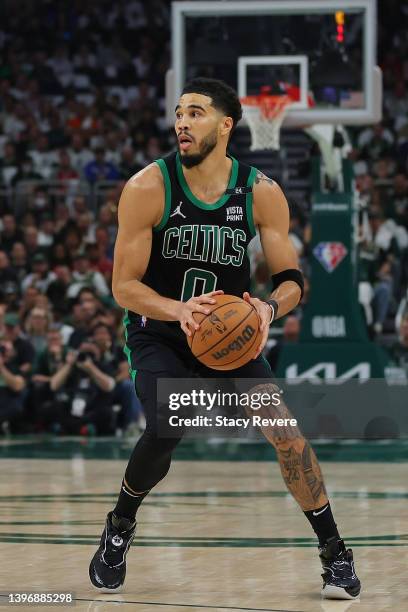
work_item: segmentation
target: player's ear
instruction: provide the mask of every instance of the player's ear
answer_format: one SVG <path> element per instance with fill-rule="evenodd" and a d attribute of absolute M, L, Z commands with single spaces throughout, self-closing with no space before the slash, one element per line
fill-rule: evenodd
<path fill-rule="evenodd" d="M 224 116 L 222 119 L 221 125 L 221 129 L 220 131 L 222 136 L 228 135 L 231 131 L 233 127 L 233 119 L 230 117 Z"/>

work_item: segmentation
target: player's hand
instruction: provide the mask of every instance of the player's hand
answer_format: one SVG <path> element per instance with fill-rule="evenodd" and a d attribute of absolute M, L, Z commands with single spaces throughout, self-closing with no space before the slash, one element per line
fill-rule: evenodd
<path fill-rule="evenodd" d="M 269 323 L 271 316 L 271 309 L 269 305 L 265 302 L 257 298 L 252 298 L 248 292 L 244 292 L 243 297 L 244 300 L 252 305 L 256 310 L 258 314 L 260 321 L 260 328 L 259 326 L 260 336 L 261 340 L 253 359 L 256 359 L 260 354 L 265 346 L 268 339 L 269 329 Z"/>
<path fill-rule="evenodd" d="M 199 296 L 190 298 L 187 302 L 180 302 L 177 319 L 180 323 L 181 328 L 187 336 L 191 336 L 193 332 L 199 329 L 200 324 L 196 322 L 193 316 L 193 312 L 199 312 L 203 314 L 210 314 L 210 310 L 205 304 L 216 304 L 215 296 L 223 294 L 223 290 L 216 290 Z"/>

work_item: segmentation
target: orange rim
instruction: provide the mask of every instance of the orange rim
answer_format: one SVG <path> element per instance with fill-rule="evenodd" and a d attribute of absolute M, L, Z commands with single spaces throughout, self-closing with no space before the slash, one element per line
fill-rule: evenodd
<path fill-rule="evenodd" d="M 255 95 L 242 97 L 240 100 L 244 106 L 250 106 L 259 108 L 264 118 L 273 119 L 277 117 L 286 110 L 289 105 L 293 103 L 293 99 L 288 95 L 264 95 Z"/>

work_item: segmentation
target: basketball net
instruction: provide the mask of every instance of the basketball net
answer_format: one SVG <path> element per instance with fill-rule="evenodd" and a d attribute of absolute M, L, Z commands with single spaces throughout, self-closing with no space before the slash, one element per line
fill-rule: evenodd
<path fill-rule="evenodd" d="M 260 95 L 247 96 L 240 99 L 243 111 L 243 115 L 247 122 L 251 135 L 250 151 L 268 149 L 279 150 L 280 146 L 280 130 L 284 119 L 290 106 L 294 101 L 288 94 L 278 95 L 269 95 L 261 93 Z"/>

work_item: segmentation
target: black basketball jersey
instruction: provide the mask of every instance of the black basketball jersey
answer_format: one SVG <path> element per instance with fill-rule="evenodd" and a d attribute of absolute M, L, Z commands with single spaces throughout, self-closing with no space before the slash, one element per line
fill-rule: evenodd
<path fill-rule="evenodd" d="M 177 300 L 186 301 L 192 297 L 218 289 L 223 289 L 224 293 L 240 296 L 250 288 L 250 265 L 246 250 L 255 233 L 252 210 L 253 196 L 252 189 L 257 170 L 232 158 L 232 168 L 227 190 L 217 202 L 210 204 L 203 202 L 192 194 L 185 179 L 179 153 L 174 153 L 156 161 L 162 173 L 165 187 L 165 206 L 161 221 L 153 230 L 152 246 L 149 264 L 141 281 L 163 296 Z M 152 320 L 128 311 L 126 319 L 128 340 L 131 339 L 132 332 L 142 328 L 146 333 L 150 330 L 182 339 L 185 343 L 185 336 L 178 323 Z"/>

